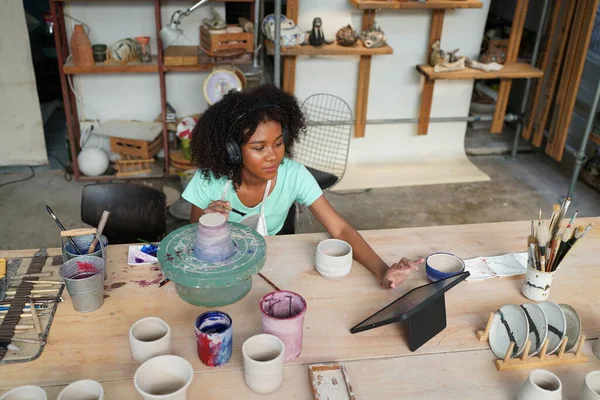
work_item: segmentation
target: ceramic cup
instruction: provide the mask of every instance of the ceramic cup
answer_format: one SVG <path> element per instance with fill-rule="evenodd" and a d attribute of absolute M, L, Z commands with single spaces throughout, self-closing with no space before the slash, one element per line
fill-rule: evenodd
<path fill-rule="evenodd" d="M 198 355 L 204 365 L 213 367 L 217 367 L 226 364 L 230 359 L 232 352 L 232 319 L 228 314 L 218 311 L 209 311 L 198 316 L 195 322 L 195 330 Z"/>
<path fill-rule="evenodd" d="M 533 370 L 521 386 L 517 394 L 517 400 L 558 400 L 562 399 L 562 386 L 561 382 L 557 376 L 550 372 L 545 370 Z"/>
<path fill-rule="evenodd" d="M 593 351 L 596 356 L 596 357 L 600 359 L 600 339 L 597 339 L 593 346 Z"/>
<path fill-rule="evenodd" d="M 99 382 L 92 380 L 80 380 L 70 384 L 63 389 L 58 396 L 57 400 L 104 400 L 104 391 L 102 386 Z"/>
<path fill-rule="evenodd" d="M 263 333 L 277 336 L 285 345 L 285 361 L 295 360 L 300 354 L 302 349 L 304 316 L 307 308 L 306 300 L 298 294 L 290 291 L 278 291 L 267 294 L 261 299 L 259 304 L 261 312 L 262 327 Z"/>
<path fill-rule="evenodd" d="M 535 301 L 545 301 L 548 297 L 551 286 L 555 273 L 556 272 L 543 272 L 533 268 L 528 267 L 526 274 L 525 281 L 522 288 L 523 295 L 529 299 Z"/>
<path fill-rule="evenodd" d="M 281 385 L 283 381 L 283 370 L 285 347 L 284 343 L 280 339 L 275 336 L 267 334 L 261 334 L 250 337 L 243 343 L 242 350 L 245 372 L 245 381 L 247 386 L 256 393 L 265 394 L 271 393 L 277 390 Z"/>
<path fill-rule="evenodd" d="M 437 252 L 428 256 L 425 261 L 426 273 L 430 281 L 435 282 L 439 280 L 445 279 L 455 275 L 461 273 L 465 270 L 465 264 L 462 259 L 450 253 L 442 252 Z"/>
<path fill-rule="evenodd" d="M 171 355 L 162 355 L 150 359 L 142 364 L 137 370 L 134 376 L 134 385 L 136 389 L 145 400 L 186 400 L 186 392 L 193 379 L 194 372 L 191 364 L 182 357 Z"/>
<path fill-rule="evenodd" d="M 319 243 L 316 250 L 316 268 L 320 275 L 327 279 L 335 279 L 345 277 L 350 271 L 352 266 L 353 254 L 352 248 L 347 242 L 336 239 L 326 239 Z"/>
<path fill-rule="evenodd" d="M 590 372 L 585 376 L 580 395 L 579 400 L 600 400 L 600 370 Z"/>
<path fill-rule="evenodd" d="M 171 353 L 171 331 L 169 325 L 161 319 L 156 317 L 148 317 L 136 321 L 131 327 L 129 331 L 129 338 L 133 357 L 138 363 L 143 363 L 151 358 L 161 355 L 167 355 Z"/>
<path fill-rule="evenodd" d="M 47 396 L 45 391 L 41 387 L 30 385 L 15 388 L 5 393 L 4 395 L 0 396 L 0 400 L 47 400 Z"/>

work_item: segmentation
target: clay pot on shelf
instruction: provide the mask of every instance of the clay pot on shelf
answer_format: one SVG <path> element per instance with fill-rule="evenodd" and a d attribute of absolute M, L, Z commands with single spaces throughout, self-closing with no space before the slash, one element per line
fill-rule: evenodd
<path fill-rule="evenodd" d="M 83 25 L 79 24 L 74 26 L 74 31 L 71 37 L 71 54 L 73 63 L 77 66 L 93 66 L 95 62 L 94 60 L 94 56 L 90 40 L 84 30 Z"/>

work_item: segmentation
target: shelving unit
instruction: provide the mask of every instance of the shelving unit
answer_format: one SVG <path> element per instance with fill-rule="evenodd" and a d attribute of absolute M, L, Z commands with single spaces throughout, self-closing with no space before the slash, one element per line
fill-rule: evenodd
<path fill-rule="evenodd" d="M 341 46 L 336 43 L 316 47 L 309 45 L 305 45 L 293 47 L 285 47 L 281 49 L 281 56 L 329 56 L 354 55 L 361 56 L 382 55 L 393 54 L 393 49 L 387 45 L 377 48 L 367 48 L 359 42 L 353 47 L 349 47 Z M 268 55 L 274 55 L 274 46 L 273 42 L 266 40 L 265 42 Z"/>
<path fill-rule="evenodd" d="M 155 23 L 155 36 L 157 40 L 157 54 L 150 63 L 133 62 L 124 64 L 112 63 L 98 63 L 89 67 L 77 67 L 70 61 L 66 61 L 69 51 L 64 9 L 64 3 L 81 1 L 101 3 L 107 6 L 118 3 L 118 0 L 113 1 L 97 0 L 50 0 L 50 8 L 54 25 L 54 37 L 56 45 L 62 92 L 67 124 L 71 156 L 75 179 L 79 181 L 108 181 L 120 178 L 116 175 L 105 175 L 97 177 L 87 177 L 81 175 L 77 161 L 77 155 L 79 150 L 80 129 L 76 98 L 69 86 L 68 76 L 78 74 L 119 74 L 142 73 L 157 73 L 159 77 L 163 131 L 164 167 L 161 175 L 153 173 L 151 177 L 162 177 L 172 175 L 173 171 L 170 167 L 170 158 L 168 140 L 168 132 L 166 118 L 166 106 L 167 98 L 165 76 L 166 72 L 199 72 L 212 70 L 215 66 L 205 54 L 199 56 L 199 64 L 187 66 L 165 66 L 163 62 L 163 51 L 159 33 L 163 26 L 161 18 L 161 4 L 164 0 L 132 0 L 141 3 L 149 3 L 154 5 Z M 250 19 L 254 19 L 254 0 L 212 0 L 222 2 L 237 2 L 250 4 Z M 188 8 L 191 1 L 181 1 L 181 8 Z"/>
<path fill-rule="evenodd" d="M 351 5 L 359 9 L 365 10 L 386 9 L 446 9 L 469 8 L 482 8 L 483 4 L 478 0 L 428 0 L 423 3 L 412 0 L 349 0 Z"/>
<path fill-rule="evenodd" d="M 510 65 L 506 65 L 501 71 L 493 71 L 487 72 L 470 68 L 466 68 L 465 70 L 450 72 L 434 72 L 433 68 L 429 65 L 418 65 L 417 70 L 429 80 L 454 80 L 477 79 L 507 79 L 530 78 L 539 78 L 543 76 L 543 72 L 529 64 L 523 63 L 515 63 Z"/>

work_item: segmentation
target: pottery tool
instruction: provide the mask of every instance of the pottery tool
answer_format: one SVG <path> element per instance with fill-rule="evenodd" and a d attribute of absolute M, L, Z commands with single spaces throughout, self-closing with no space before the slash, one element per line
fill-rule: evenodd
<path fill-rule="evenodd" d="M 165 279 L 159 283 L 159 288 L 163 286 L 169 282 L 171 281 L 169 280 L 171 279 L 167 278 Z"/>
<path fill-rule="evenodd" d="M 103 228 L 104 229 L 108 219 L 110 212 L 105 210 L 104 210 L 98 225 L 96 234 L 90 245 L 89 249 L 88 250 L 88 254 L 90 254 L 94 252 L 96 245 L 100 242 L 100 238 L 102 237 Z"/>
<path fill-rule="evenodd" d="M 64 226 L 53 212 L 51 208 L 47 205 L 46 204 L 46 209 L 48 213 L 52 216 L 60 230 L 62 231 L 66 231 L 66 229 Z M 79 255 L 82 255 L 82 253 L 77 246 L 73 239 L 69 236 L 66 237 L 75 250 Z"/>
<path fill-rule="evenodd" d="M 17 280 L 26 278 L 41 277 L 51 277 L 53 273 L 49 272 L 43 272 L 39 273 L 19 274 L 10 277 L 11 280 Z"/>
<path fill-rule="evenodd" d="M 39 317 L 35 308 L 34 302 L 31 296 L 30 295 L 29 300 L 30 308 L 34 325 L 40 339 L 41 340 L 43 341 L 43 336 L 41 324 L 39 318 Z"/>
<path fill-rule="evenodd" d="M 66 283 L 62 281 L 45 281 L 39 280 L 35 281 L 23 280 L 23 282 L 31 283 L 35 284 L 39 284 L 58 285 L 63 285 Z"/>

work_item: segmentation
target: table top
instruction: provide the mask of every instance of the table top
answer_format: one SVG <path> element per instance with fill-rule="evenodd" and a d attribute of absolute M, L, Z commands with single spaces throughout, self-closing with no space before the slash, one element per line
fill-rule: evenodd
<path fill-rule="evenodd" d="M 424 269 L 412 274 L 405 284 L 393 291 L 380 289 L 371 273 L 355 262 L 350 274 L 341 280 L 325 280 L 314 269 L 314 257 L 317 243 L 327 236 L 321 234 L 267 237 L 267 260 L 262 273 L 278 287 L 301 293 L 308 302 L 302 353 L 298 359 L 286 364 L 284 386 L 272 398 L 312 398 L 306 365 L 321 362 L 344 361 L 358 398 L 397 398 L 404 396 L 415 398 L 477 398 L 513 398 L 518 387 L 530 370 L 497 372 L 487 343 L 476 340 L 475 331 L 484 327 L 490 312 L 505 304 L 521 304 L 531 302 L 520 294 L 523 277 L 496 278 L 480 282 L 463 282 L 446 293 L 447 328 L 415 352 L 408 350 L 406 324 L 393 324 L 353 335 L 348 331 L 356 324 L 413 288 L 428 283 Z M 127 265 L 127 245 L 110 245 L 108 249 L 108 277 L 105 283 L 106 304 L 91 314 L 74 312 L 65 291 L 65 303 L 59 305 L 43 355 L 32 363 L 1 366 L 0 391 L 25 384 L 35 384 L 49 388 L 48 393 L 77 379 L 94 379 L 103 383 L 108 398 L 125 398 L 122 393 L 134 393 L 132 378 L 138 365 L 131 356 L 127 332 L 134 321 L 147 316 L 159 316 L 171 326 L 173 338 L 173 354 L 184 356 L 193 366 L 196 374 L 190 390 L 206 393 L 215 377 L 236 382 L 224 388 L 216 384 L 209 398 L 253 398 L 253 393 L 244 385 L 241 346 L 244 340 L 261 331 L 259 298 L 273 289 L 255 275 L 251 292 L 238 303 L 220 309 L 232 316 L 234 323 L 234 351 L 229 363 L 217 369 L 203 366 L 196 353 L 193 324 L 195 317 L 206 310 L 186 303 L 179 298 L 172 283 L 159 288 L 160 270 L 156 267 L 132 267 Z M 463 258 L 524 251 L 530 222 L 486 224 L 366 231 L 361 233 L 387 263 L 395 262 L 404 256 L 417 258 L 438 251 L 449 251 Z M 555 277 L 549 300 L 572 305 L 580 314 L 584 334 L 591 340 L 600 335 L 600 298 L 597 287 L 600 277 L 600 270 L 595 259 L 600 249 L 600 232 L 593 230 L 573 251 Z M 548 368 L 562 378 L 566 393 L 577 393 L 586 371 L 600 368 L 600 362 L 591 351 L 591 341 L 583 348 L 590 361 L 584 364 Z M 2 258 L 31 256 L 34 251 L 0 251 Z M 59 255 L 60 251 L 52 249 L 49 255 Z M 600 223 L 600 218 L 584 220 Z M 435 376 L 435 388 L 430 385 Z"/>

